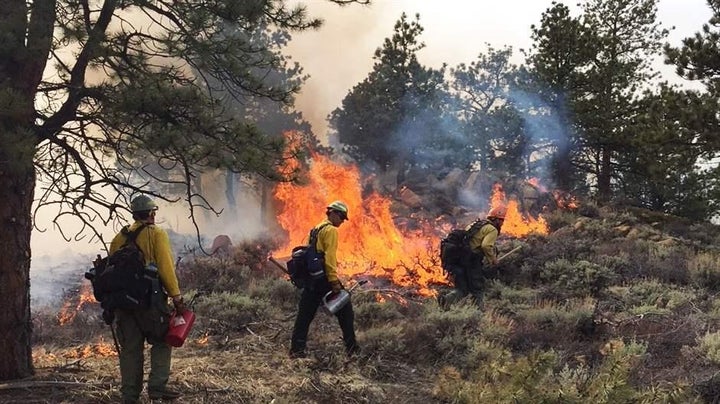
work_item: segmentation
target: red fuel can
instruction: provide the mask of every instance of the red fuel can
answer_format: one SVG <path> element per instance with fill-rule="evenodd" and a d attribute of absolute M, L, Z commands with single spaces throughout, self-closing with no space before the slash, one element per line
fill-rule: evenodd
<path fill-rule="evenodd" d="M 195 319 L 195 314 L 187 308 L 181 315 L 177 315 L 177 312 L 174 311 L 171 316 L 169 323 L 169 329 L 165 339 L 165 342 L 174 347 L 181 347 L 186 339 L 191 329 Z"/>

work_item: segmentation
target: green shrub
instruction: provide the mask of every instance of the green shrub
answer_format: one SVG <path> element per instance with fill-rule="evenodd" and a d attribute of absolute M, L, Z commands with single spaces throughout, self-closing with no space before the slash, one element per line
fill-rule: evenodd
<path fill-rule="evenodd" d="M 582 239 L 590 241 L 595 244 L 599 241 L 608 241 L 614 239 L 617 235 L 615 227 L 618 223 L 607 220 L 586 220 L 581 227 L 579 227 L 575 234 L 576 238 L 578 236 Z"/>
<path fill-rule="evenodd" d="M 298 289 L 287 280 L 282 278 L 266 277 L 268 278 L 253 278 L 245 287 L 247 295 L 254 299 L 265 300 L 272 303 L 275 307 L 291 311 L 296 309 L 301 291 Z"/>
<path fill-rule="evenodd" d="M 720 332 L 715 332 L 711 333 L 707 333 L 700 338 L 698 349 L 708 360 L 717 365 L 720 365 Z"/>
<path fill-rule="evenodd" d="M 628 313 L 634 316 L 644 317 L 650 315 L 663 316 L 667 316 L 671 314 L 670 310 L 666 308 L 661 308 L 654 304 L 650 305 L 643 305 L 635 306 L 629 309 Z"/>
<path fill-rule="evenodd" d="M 629 380 L 630 372 L 639 362 L 646 349 L 645 345 L 634 342 L 627 344 L 620 340 L 610 340 L 601 350 L 604 359 L 593 376 L 581 391 L 581 395 L 595 403 L 610 403 L 633 402 L 638 395 L 638 391 L 633 387 Z"/>
<path fill-rule="evenodd" d="M 577 219 L 577 215 L 573 213 L 566 210 L 557 210 L 549 214 L 543 214 L 543 217 L 547 224 L 549 232 L 554 232 L 560 228 L 574 224 Z"/>
<path fill-rule="evenodd" d="M 707 288 L 710 292 L 716 292 L 720 291 L 720 255 L 709 252 L 704 252 L 691 256 L 688 261 L 687 266 L 690 274 L 690 278 L 693 284 L 699 287 Z"/>
<path fill-rule="evenodd" d="M 545 352 L 534 352 L 527 356 L 514 357 L 507 355 L 502 355 L 479 369 L 473 374 L 470 380 L 464 380 L 456 369 L 448 367 L 441 371 L 436 385 L 435 392 L 436 397 L 445 402 L 460 403 L 505 403 L 578 402 L 567 400 L 566 393 L 558 385 L 553 369 L 558 363 L 558 355 L 550 350 Z"/>
<path fill-rule="evenodd" d="M 356 325 L 360 328 L 369 328 L 390 323 L 397 320 L 405 318 L 398 309 L 398 305 L 395 300 L 388 300 L 384 302 L 379 302 L 375 300 L 370 301 L 358 299 L 352 303 L 355 314 Z"/>
<path fill-rule="evenodd" d="M 401 325 L 388 325 L 371 328 L 363 331 L 361 336 L 364 351 L 372 353 L 376 357 L 381 358 L 388 357 L 394 360 L 402 361 L 413 360 L 407 356 L 409 351 L 404 336 L 405 328 Z M 414 348 L 417 349 L 422 349 L 422 346 Z"/>
<path fill-rule="evenodd" d="M 513 287 L 497 282 L 493 282 L 486 293 L 486 307 L 492 307 L 493 313 L 506 315 L 512 317 L 516 316 L 518 312 L 528 309 L 533 306 L 538 299 L 541 293 L 540 289 Z M 490 306 L 490 299 L 492 299 L 492 306 Z"/>
<path fill-rule="evenodd" d="M 534 307 L 524 312 L 517 314 L 522 320 L 530 323 L 539 324 L 548 323 L 554 326 L 560 326 L 563 324 L 574 324 L 585 318 L 592 316 L 596 302 L 595 299 L 589 298 L 583 299 L 572 299 L 566 300 L 561 303 L 552 302 L 548 301 L 540 302 Z"/>
<path fill-rule="evenodd" d="M 178 267 L 177 271 L 179 280 L 184 289 L 196 289 L 204 293 L 223 292 L 235 292 L 243 289 L 246 284 L 251 277 L 251 272 L 249 267 L 236 264 L 228 260 L 224 260 L 213 257 L 199 257 L 190 261 L 182 262 Z"/>
<path fill-rule="evenodd" d="M 688 250 L 684 247 L 670 247 L 659 245 L 651 242 L 648 246 L 648 254 L 647 265 L 648 269 L 646 276 L 656 278 L 666 283 L 687 284 L 690 279 L 688 268 Z"/>
<path fill-rule="evenodd" d="M 438 330 L 441 334 L 454 333 L 460 331 L 470 331 L 477 330 L 480 325 L 483 315 L 479 308 L 473 302 L 467 301 L 467 302 L 456 304 L 451 309 L 447 310 L 440 309 L 436 303 L 429 303 L 425 305 L 425 311 L 421 320 L 431 325 Z"/>
<path fill-rule="evenodd" d="M 639 363 L 645 351 L 645 346 L 635 343 L 626 344 L 619 340 L 610 340 L 601 351 L 604 358 L 598 367 L 591 369 L 583 365 L 573 368 L 566 366 L 560 367 L 560 355 L 554 351 L 535 351 L 525 356 L 498 355 L 468 377 L 464 377 L 455 367 L 444 367 L 439 373 L 433 394 L 442 402 L 470 404 L 491 403 L 636 403 L 680 403 L 699 402 L 689 387 L 681 385 L 637 387 L 631 383 L 631 372 Z"/>
<path fill-rule="evenodd" d="M 581 203 L 577 210 L 578 215 L 592 218 L 596 218 L 600 216 L 599 208 L 597 204 L 591 201 L 586 201 Z"/>
<path fill-rule="evenodd" d="M 547 263 L 562 259 L 570 261 L 585 260 L 594 255 L 594 250 L 598 244 L 598 241 L 573 231 L 561 232 L 544 237 L 528 237 L 527 242 L 527 248 L 522 249 L 522 264 L 519 277 L 503 277 L 501 272 L 501 279 L 507 283 L 528 286 L 532 286 L 543 281 L 542 273 Z"/>
<path fill-rule="evenodd" d="M 545 264 L 541 272 L 540 277 L 548 284 L 548 291 L 551 295 L 560 298 L 573 297 L 596 296 L 609 285 L 614 276 L 613 272 L 606 267 L 583 260 L 578 261 L 573 263 L 565 259 L 559 259 Z"/>
<path fill-rule="evenodd" d="M 235 293 L 223 292 L 200 297 L 196 305 L 196 312 L 201 319 L 205 322 L 208 328 L 222 331 L 229 330 L 243 330 L 245 325 L 255 322 L 267 321 L 268 318 L 279 317 L 274 304 L 266 300 L 256 299 L 246 295 Z"/>
<path fill-rule="evenodd" d="M 492 282 L 488 284 L 485 294 L 486 297 L 505 301 L 514 304 L 529 304 L 537 300 L 540 293 L 539 289 L 527 288 L 521 288 L 515 287 L 498 282 Z"/>
<path fill-rule="evenodd" d="M 606 268 L 611 272 L 616 275 L 623 274 L 629 272 L 631 265 L 630 255 L 624 251 L 617 251 L 616 254 L 608 255 L 599 255 L 593 258 L 592 262 L 596 263 L 596 264 Z"/>
<path fill-rule="evenodd" d="M 427 364 L 433 364 L 441 362 L 453 365 L 463 365 L 476 340 L 480 337 L 481 322 L 483 317 L 482 312 L 471 302 L 460 303 L 452 306 L 450 310 L 442 310 L 435 302 L 429 302 L 424 305 L 424 311 L 420 316 L 405 324 L 402 337 L 403 345 L 407 347 L 407 356 L 420 363 Z"/>
<path fill-rule="evenodd" d="M 686 288 L 680 288 L 676 286 L 665 284 L 656 279 L 649 279 L 640 281 L 625 287 L 616 287 L 612 290 L 621 301 L 622 301 L 629 312 L 635 315 L 639 315 L 651 313 L 656 314 L 669 314 L 671 310 L 682 307 L 697 299 L 695 292 Z"/>
<path fill-rule="evenodd" d="M 570 299 L 561 303 L 550 301 L 537 302 L 533 307 L 518 312 L 514 319 L 514 326 L 508 339 L 508 343 L 515 351 L 524 352 L 535 349 L 558 348 L 570 345 L 579 339 L 584 338 L 594 332 L 594 325 L 593 318 L 596 301 L 590 298 L 583 299 Z"/>
<path fill-rule="evenodd" d="M 649 251 L 656 243 L 641 239 L 630 239 L 623 237 L 618 237 L 607 242 L 600 243 L 596 243 L 591 254 L 588 255 L 587 259 L 600 265 L 606 266 L 617 275 L 616 281 L 628 281 L 640 277 L 648 277 L 656 270 L 649 261 Z"/>
<path fill-rule="evenodd" d="M 481 334 L 484 340 L 492 342 L 505 343 L 515 326 L 515 320 L 497 311 L 493 310 L 484 316 L 481 330 Z"/>
<path fill-rule="evenodd" d="M 720 321 L 720 298 L 714 297 L 707 301 L 709 307 L 705 313 L 709 319 L 716 323 Z"/>

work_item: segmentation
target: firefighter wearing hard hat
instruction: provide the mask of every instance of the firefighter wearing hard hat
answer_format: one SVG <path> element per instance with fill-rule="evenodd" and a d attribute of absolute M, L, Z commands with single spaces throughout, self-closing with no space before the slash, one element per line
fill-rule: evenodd
<path fill-rule="evenodd" d="M 309 284 L 303 289 L 291 338 L 290 358 L 302 358 L 306 356 L 306 347 L 309 328 L 322 301 L 323 297 L 330 291 L 336 294 L 344 288 L 338 277 L 337 267 L 338 227 L 348 219 L 348 207 L 343 201 L 334 201 L 327 206 L 326 213 L 327 218 L 317 225 L 314 229 L 318 229 L 316 247 L 318 252 L 322 252 L 324 256 L 325 275 L 319 278 L 311 280 Z M 352 356 L 356 355 L 359 351 L 354 328 L 354 314 L 351 302 L 349 302 L 334 314 L 339 322 L 347 355 Z"/>
<path fill-rule="evenodd" d="M 496 243 L 500 231 L 505 218 L 505 207 L 497 207 L 491 209 L 488 213 L 485 220 L 481 220 L 468 226 L 469 252 L 462 260 L 457 270 L 453 275 L 454 289 L 447 294 L 439 296 L 439 303 L 446 308 L 463 298 L 470 295 L 477 305 L 482 307 L 483 295 L 483 288 L 485 281 L 483 274 L 483 261 L 487 261 L 488 265 L 496 265 L 498 261 Z"/>
<path fill-rule="evenodd" d="M 181 396 L 180 392 L 167 388 L 170 373 L 171 357 L 171 348 L 159 334 L 164 335 L 167 331 L 167 322 L 170 311 L 166 300 L 170 297 L 177 312 L 181 313 L 186 310 L 175 270 L 172 250 L 167 232 L 154 224 L 158 206 L 152 199 L 145 195 L 140 195 L 131 200 L 130 207 L 134 221 L 126 230 L 137 231 L 135 242 L 143 254 L 146 264 L 152 264 L 156 266 L 163 289 L 160 300 L 146 308 L 114 310 L 118 341 L 120 346 L 119 357 L 121 380 L 120 391 L 122 395 L 123 403 L 138 403 L 143 387 L 143 381 L 147 379 L 147 393 L 151 400 L 171 401 Z M 119 249 L 128 241 L 126 233 L 122 232 L 114 236 L 109 249 L 110 255 Z M 151 344 L 149 376 L 144 380 L 144 351 L 145 341 Z"/>

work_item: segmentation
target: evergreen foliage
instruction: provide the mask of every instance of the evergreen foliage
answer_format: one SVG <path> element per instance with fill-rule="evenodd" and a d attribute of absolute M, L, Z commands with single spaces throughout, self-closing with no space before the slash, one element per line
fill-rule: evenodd
<path fill-rule="evenodd" d="M 180 193 L 193 214 L 195 208 L 213 209 L 195 186 L 195 177 L 211 168 L 274 180 L 294 180 L 296 172 L 282 172 L 284 139 L 261 132 L 250 117 L 263 107 L 245 109 L 242 115 L 227 104 L 228 96 L 241 104 L 264 99 L 290 106 L 302 80 L 301 71 L 280 54 L 290 32 L 320 27 L 322 21 L 308 17 L 306 7 L 273 0 L 242 2 L 232 0 L 179 2 L 116 0 L 93 2 L 78 0 L 0 1 L 0 106 L 0 187 L 13 197 L 0 212 L 1 223 L 17 223 L 11 235 L 0 237 L 0 243 L 16 249 L 0 266 L 0 277 L 12 280 L 0 294 L 8 307 L 0 322 L 8 334 L 0 355 L 9 359 L 0 366 L 0 380 L 31 375 L 29 290 L 30 240 L 33 223 L 29 218 L 48 207 L 65 238 L 103 238 L 95 224 L 124 221 L 129 198 L 140 192 L 171 200 L 167 187 L 180 187 Z M 60 224 L 65 217 L 80 223 L 79 233 L 70 234 Z M 368 3 L 364 0 L 327 0 L 339 4 Z M 36 180 L 44 185 L 34 199 Z M 296 116 L 289 121 L 300 124 Z"/>
<path fill-rule="evenodd" d="M 467 153 L 463 157 L 462 150 L 466 146 L 459 134 L 454 132 L 453 116 L 447 112 L 448 98 L 444 76 L 445 68 L 435 69 L 425 67 L 418 61 L 417 54 L 425 45 L 418 41 L 424 29 L 420 24 L 418 15 L 412 20 L 404 13 L 394 26 L 394 35 L 384 40 L 383 46 L 375 51 L 373 69 L 364 80 L 355 86 L 342 101 L 342 106 L 331 113 L 330 122 L 339 139 L 345 146 L 344 151 L 372 171 L 384 172 L 396 169 L 398 183 L 403 183 L 407 168 L 417 167 L 434 172 L 467 165 L 471 160 Z"/>

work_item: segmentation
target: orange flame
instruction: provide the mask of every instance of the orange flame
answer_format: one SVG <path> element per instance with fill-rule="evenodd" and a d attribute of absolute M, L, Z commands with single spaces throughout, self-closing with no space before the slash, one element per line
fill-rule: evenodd
<path fill-rule="evenodd" d="M 546 221 L 541 216 L 536 219 L 520 212 L 517 201 L 511 199 L 507 199 L 501 184 L 496 183 L 493 187 L 493 195 L 492 193 L 490 208 L 501 207 L 505 207 L 506 211 L 505 219 L 501 231 L 502 234 L 508 235 L 514 237 L 524 237 L 531 233 L 548 234 L 548 227 Z"/>
<path fill-rule="evenodd" d="M 556 189 L 551 191 L 556 204 L 559 209 L 569 210 L 573 210 L 578 209 L 579 205 L 577 198 L 573 195 L 567 192 Z M 537 178 L 531 178 L 526 181 L 539 190 L 542 193 L 547 193 L 548 189 L 539 182 L 541 181 Z"/>
<path fill-rule="evenodd" d="M 353 277 L 359 275 L 366 275 L 385 278 L 400 286 L 419 286 L 418 293 L 428 296 L 435 293 L 428 287 L 432 284 L 446 284 L 447 280 L 436 258 L 437 254 L 432 245 L 438 237 L 428 237 L 433 228 L 428 224 L 424 232 L 420 230 L 404 234 L 395 226 L 390 209 L 391 201 L 375 193 L 363 199 L 360 184 L 360 174 L 356 166 L 337 164 L 326 157 L 314 153 L 308 176 L 310 186 L 297 186 L 286 183 L 279 184 L 273 193 L 281 206 L 277 222 L 289 233 L 288 243 L 275 252 L 278 256 L 289 256 L 293 246 L 307 243 L 309 231 L 324 219 L 327 204 L 334 200 L 343 200 L 349 207 L 349 220 L 339 228 L 340 240 L 338 251 L 338 270 L 341 277 Z"/>
<path fill-rule="evenodd" d="M 82 359 L 92 357 L 106 357 L 117 356 L 117 352 L 113 344 L 107 343 L 101 335 L 97 342 L 70 349 L 63 354 L 63 357 L 70 359 Z"/>
<path fill-rule="evenodd" d="M 525 216 L 520 213 L 517 201 L 511 200 L 507 202 L 507 210 L 505 219 L 501 231 L 503 234 L 515 237 L 524 237 L 531 233 L 546 234 L 548 233 L 548 227 L 546 222 L 542 216 L 538 217 L 537 219 L 530 216 Z"/>
<path fill-rule="evenodd" d="M 203 346 L 208 344 L 210 337 L 208 332 L 206 332 L 203 336 L 197 339 L 196 342 L 197 344 Z"/>
<path fill-rule="evenodd" d="M 558 208 L 569 210 L 575 210 L 579 208 L 579 203 L 576 197 L 570 194 L 557 190 L 553 191 L 553 195 L 556 201 Z"/>
<path fill-rule="evenodd" d="M 78 295 L 77 304 L 73 304 L 73 299 L 66 301 L 58 314 L 57 318 L 60 325 L 66 325 L 72 323 L 78 313 L 86 303 L 96 303 L 92 292 L 90 283 L 82 283 Z"/>
<path fill-rule="evenodd" d="M 439 264 L 438 243 L 441 234 L 445 234 L 454 226 L 438 217 L 435 224 L 416 220 L 413 224 L 417 229 L 398 229 L 390 210 L 391 201 L 375 192 L 363 198 L 360 172 L 355 165 L 335 163 L 325 156 L 313 153 L 307 176 L 307 185 L 301 186 L 283 182 L 275 187 L 274 194 L 278 207 L 278 223 L 289 235 L 286 243 L 272 254 L 285 257 L 289 256 L 293 247 L 307 243 L 309 231 L 324 219 L 327 204 L 334 200 L 343 200 L 349 207 L 349 220 L 339 228 L 340 240 L 338 251 L 338 271 L 341 278 L 355 277 L 361 275 L 388 279 L 397 285 L 405 287 L 411 286 L 416 287 L 419 294 L 429 296 L 436 294 L 430 287 L 434 284 L 447 284 L 448 280 Z M 531 233 L 548 234 L 548 228 L 544 219 L 530 217 L 519 212 L 517 201 L 508 200 L 501 185 L 497 183 L 492 190 L 491 207 L 506 206 L 506 217 L 501 233 L 514 237 L 524 237 Z M 290 144 L 286 170 L 295 170 L 300 164 L 292 158 L 292 151 L 298 147 L 292 133 L 286 133 Z"/>

